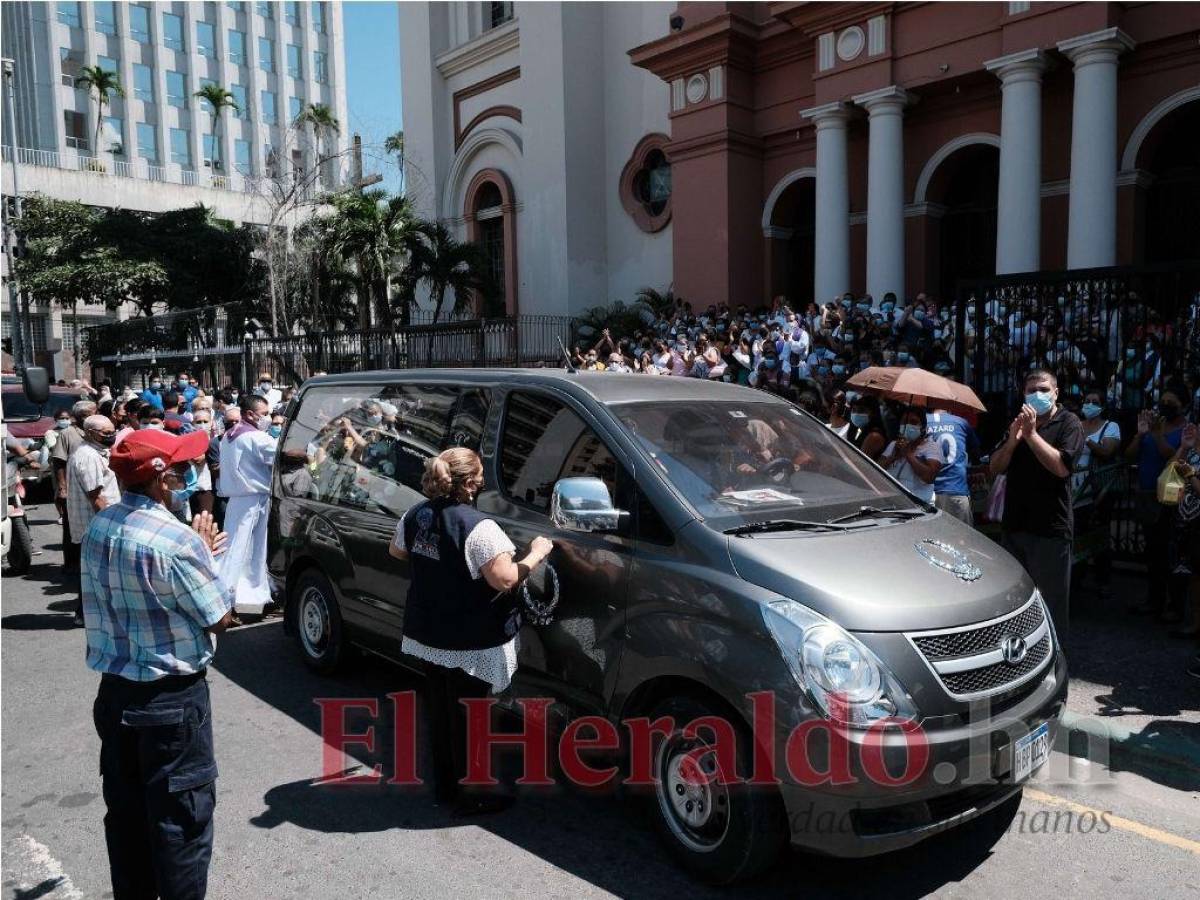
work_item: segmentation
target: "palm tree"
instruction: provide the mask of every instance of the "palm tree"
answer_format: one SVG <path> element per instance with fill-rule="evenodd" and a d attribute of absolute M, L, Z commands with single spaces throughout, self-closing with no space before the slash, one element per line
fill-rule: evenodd
<path fill-rule="evenodd" d="M 400 193 L 405 195 L 404 182 L 405 152 L 404 131 L 400 130 L 386 138 L 383 145 L 386 153 L 395 155 L 397 158 L 397 164 L 400 172 L 401 186 Z"/>
<path fill-rule="evenodd" d="M 388 195 L 385 190 L 359 192 L 352 191 L 336 195 L 332 198 L 333 214 L 323 219 L 322 224 L 330 249 L 344 260 L 353 263 L 358 272 L 360 328 L 370 327 L 370 308 L 374 305 L 378 323 L 385 327 L 391 327 L 390 280 L 394 260 L 399 256 L 408 254 L 414 242 L 415 224 L 409 202 L 401 197 Z"/>
<path fill-rule="evenodd" d="M 451 314 L 460 313 L 468 307 L 476 293 L 486 294 L 494 289 L 490 275 L 486 256 L 478 244 L 459 242 L 444 225 L 434 222 L 420 222 L 414 229 L 417 239 L 412 242 L 409 252 L 410 283 L 427 282 L 434 307 L 433 324 L 437 324 L 445 302 L 447 290 L 454 293 L 454 303 Z M 430 338 L 430 354 L 433 347 L 433 334 Z"/>
<path fill-rule="evenodd" d="M 119 97 L 124 97 L 125 93 L 117 72 L 104 69 L 97 65 L 95 66 L 84 66 L 75 80 L 76 87 L 86 87 L 90 97 L 97 102 L 97 115 L 94 147 L 96 156 L 100 152 L 99 141 L 103 120 L 104 108 L 110 103 L 110 96 L 114 94 Z"/>
<path fill-rule="evenodd" d="M 236 101 L 233 94 L 220 85 L 213 83 L 206 83 L 193 95 L 209 103 L 213 119 L 213 167 L 214 173 L 221 169 L 219 132 L 222 112 L 225 108 L 231 108 L 236 111 L 240 112 L 240 107 Z"/>
<path fill-rule="evenodd" d="M 329 106 L 322 104 L 310 104 L 297 115 L 294 125 L 298 130 L 306 125 L 311 126 L 313 133 L 313 144 L 317 154 L 319 167 L 323 158 L 322 149 L 322 138 L 328 139 L 329 134 L 340 134 L 340 124 Z"/>

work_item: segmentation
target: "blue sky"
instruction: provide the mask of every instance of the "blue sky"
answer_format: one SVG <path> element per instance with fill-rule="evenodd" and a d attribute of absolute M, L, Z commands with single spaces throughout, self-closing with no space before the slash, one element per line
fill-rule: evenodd
<path fill-rule="evenodd" d="M 386 137 L 401 128 L 401 101 L 399 39 L 397 5 L 393 2 L 366 2 L 362 0 L 347 0 L 342 6 L 346 46 L 347 97 L 349 118 L 347 134 L 361 133 L 364 146 L 364 174 L 380 173 L 384 175 L 383 186 L 394 192 L 399 189 L 399 173 L 394 159 L 373 158 L 372 145 L 379 146 L 378 156 L 382 157 L 381 144 Z"/>

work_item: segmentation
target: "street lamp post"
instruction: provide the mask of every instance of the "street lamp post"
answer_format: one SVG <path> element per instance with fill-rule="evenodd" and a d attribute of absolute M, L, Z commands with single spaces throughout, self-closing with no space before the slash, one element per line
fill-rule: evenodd
<path fill-rule="evenodd" d="M 4 248 L 8 273 L 8 279 L 13 357 L 16 371 L 23 372 L 29 361 L 29 348 L 27 340 L 28 316 L 22 308 L 19 287 L 14 266 L 16 234 L 14 220 L 19 220 L 21 215 L 21 201 L 17 152 L 17 124 L 14 99 L 15 66 L 13 59 L 5 58 L 0 62 L 3 68 L 5 113 L 9 128 L 10 161 L 12 166 L 13 194 L 11 210 L 6 204 L 3 217 L 4 235 Z"/>

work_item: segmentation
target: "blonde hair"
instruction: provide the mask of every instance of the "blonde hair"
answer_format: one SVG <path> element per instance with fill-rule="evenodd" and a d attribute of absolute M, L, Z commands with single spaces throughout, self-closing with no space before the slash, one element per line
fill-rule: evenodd
<path fill-rule="evenodd" d="M 437 456 L 426 460 L 421 485 L 423 493 L 431 499 L 446 497 L 461 501 L 467 499 L 466 481 L 476 475 L 482 468 L 481 460 L 476 452 L 468 448 L 456 447 L 445 450 Z"/>

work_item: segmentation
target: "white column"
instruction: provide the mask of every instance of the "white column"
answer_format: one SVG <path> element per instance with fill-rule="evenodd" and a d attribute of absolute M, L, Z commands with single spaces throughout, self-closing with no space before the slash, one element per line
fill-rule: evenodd
<path fill-rule="evenodd" d="M 850 285 L 849 228 L 849 200 L 847 154 L 847 127 L 849 111 L 845 103 L 835 102 L 800 112 L 801 116 L 812 121 L 816 131 L 816 151 L 814 289 L 813 300 L 822 304 L 842 294 Z"/>
<path fill-rule="evenodd" d="M 1040 265 L 1041 158 L 1041 78 L 1046 66 L 1044 54 L 1035 48 L 986 62 L 984 68 L 995 73 L 1002 83 L 1001 139 L 999 173 L 996 257 L 996 274 L 1038 271 Z"/>
<path fill-rule="evenodd" d="M 904 224 L 903 109 L 916 99 L 902 88 L 894 85 L 851 98 L 855 104 L 867 110 L 869 117 L 867 243 L 867 289 L 876 304 L 889 290 L 902 299 L 905 291 Z"/>
<path fill-rule="evenodd" d="M 1067 266 L 1071 269 L 1112 266 L 1116 257 L 1116 181 L 1118 160 L 1117 135 L 1117 67 L 1119 54 L 1134 47 L 1134 42 L 1116 27 L 1059 42 L 1057 48 L 1073 62 L 1074 70 Z"/>

